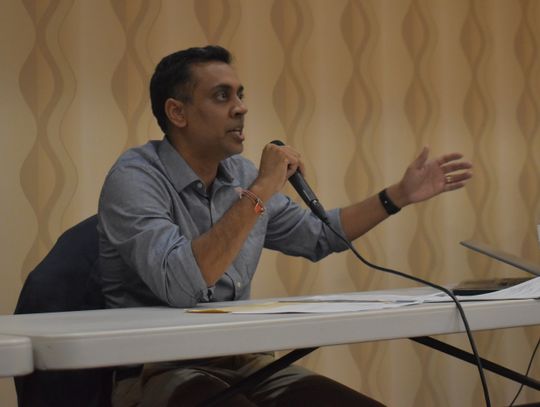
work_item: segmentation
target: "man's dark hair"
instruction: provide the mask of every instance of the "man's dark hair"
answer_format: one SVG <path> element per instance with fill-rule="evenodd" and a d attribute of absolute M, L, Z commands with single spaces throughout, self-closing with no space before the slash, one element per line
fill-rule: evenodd
<path fill-rule="evenodd" d="M 160 127 L 165 134 L 168 132 L 169 121 L 166 115 L 164 106 L 167 99 L 171 97 L 186 103 L 191 100 L 194 83 L 191 70 L 191 65 L 201 63 L 215 61 L 222 62 L 230 64 L 232 59 L 230 52 L 224 48 L 219 46 L 208 46 L 204 47 L 196 47 L 176 52 L 165 57 L 159 62 L 151 79 L 150 84 L 150 94 L 152 111 Z"/>

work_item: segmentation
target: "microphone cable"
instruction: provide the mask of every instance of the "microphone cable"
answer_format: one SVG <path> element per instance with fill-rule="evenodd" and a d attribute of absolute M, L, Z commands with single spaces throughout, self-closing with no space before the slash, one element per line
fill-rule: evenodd
<path fill-rule="evenodd" d="M 297 169 L 294 174 L 289 177 L 289 181 L 302 199 L 311 210 L 311 212 L 327 226 L 337 237 L 341 239 L 360 261 L 371 268 L 387 273 L 411 280 L 421 284 L 429 286 L 448 295 L 456 305 L 464 325 L 476 363 L 480 376 L 486 407 L 491 407 L 489 392 L 480 357 L 464 311 L 459 301 L 451 290 L 423 279 L 395 270 L 376 265 L 363 258 L 348 239 L 333 228 L 330 223 L 325 211 L 323 207 L 309 186 L 305 181 L 301 173 Z M 280 146 L 286 145 L 281 140 L 274 140 L 270 143 Z"/>
<path fill-rule="evenodd" d="M 537 351 L 539 347 L 540 343 L 540 338 L 539 338 L 533 351 L 527 368 L 526 371 L 525 376 L 528 376 L 530 370 Z M 522 390 L 524 386 L 523 382 L 519 388 L 514 398 L 510 404 L 509 403 L 509 407 L 513 407 Z"/>
<path fill-rule="evenodd" d="M 339 238 L 343 241 L 359 260 L 369 267 L 377 270 L 404 278 L 409 279 L 421 284 L 429 286 L 443 292 L 449 296 L 453 301 L 455 303 L 464 325 L 466 332 L 477 366 L 481 381 L 486 407 L 491 407 L 489 392 L 482 364 L 467 318 L 461 304 L 454 294 L 449 289 L 418 277 L 414 276 L 395 270 L 374 264 L 362 257 L 349 240 L 333 228 L 328 220 L 323 219 L 319 217 L 324 224 Z"/>

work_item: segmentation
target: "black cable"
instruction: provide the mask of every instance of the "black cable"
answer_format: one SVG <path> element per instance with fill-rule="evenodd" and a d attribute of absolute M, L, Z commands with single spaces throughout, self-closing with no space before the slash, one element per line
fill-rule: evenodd
<path fill-rule="evenodd" d="M 366 265 L 374 269 L 412 280 L 421 284 L 429 286 L 443 292 L 452 298 L 462 319 L 478 369 L 482 385 L 486 406 L 491 407 L 491 405 L 487 383 L 484 373 L 482 363 L 479 356 L 474 339 L 471 332 L 465 313 L 460 303 L 454 294 L 448 289 L 420 278 L 402 272 L 376 265 L 363 258 L 348 239 L 342 235 L 332 227 L 327 219 L 321 219 L 326 226 L 338 237 L 345 242 L 349 249 L 354 253 L 356 257 Z"/>
<path fill-rule="evenodd" d="M 429 336 L 423 336 L 421 337 L 411 337 L 410 340 L 432 348 L 458 359 L 475 365 L 476 362 L 473 354 Z M 503 366 L 486 359 L 482 358 L 481 359 L 484 371 L 491 371 L 498 375 L 516 382 L 521 383 L 530 388 L 540 391 L 540 381 L 525 375 L 516 372 Z"/>
<path fill-rule="evenodd" d="M 529 362 L 528 366 L 526 370 L 525 376 L 528 376 L 533 361 L 540 344 L 540 337 L 534 349 Z M 508 407 L 512 407 L 520 394 L 524 386 L 523 382 L 519 388 L 514 398 Z"/>

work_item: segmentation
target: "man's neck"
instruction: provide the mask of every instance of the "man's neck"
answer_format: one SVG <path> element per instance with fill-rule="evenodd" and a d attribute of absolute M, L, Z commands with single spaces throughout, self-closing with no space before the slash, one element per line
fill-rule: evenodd
<path fill-rule="evenodd" d="M 168 137 L 169 141 L 173 147 L 182 157 L 199 178 L 202 180 L 205 185 L 208 191 L 216 178 L 220 160 L 213 160 L 203 153 L 199 154 L 183 145 L 177 137 Z"/>

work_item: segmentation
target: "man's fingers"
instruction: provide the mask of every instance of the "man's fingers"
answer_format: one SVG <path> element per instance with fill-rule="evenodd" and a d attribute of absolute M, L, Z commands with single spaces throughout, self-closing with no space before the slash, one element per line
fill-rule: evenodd
<path fill-rule="evenodd" d="M 463 154 L 455 152 L 453 153 L 445 154 L 437 159 L 438 164 L 442 166 L 450 162 L 458 160 L 463 158 Z"/>
<path fill-rule="evenodd" d="M 441 166 L 441 168 L 444 174 L 447 174 L 452 172 L 471 169 L 473 167 L 472 163 L 464 161 L 460 162 L 455 162 Z"/>
<path fill-rule="evenodd" d="M 288 145 L 278 146 L 274 144 L 270 144 L 274 147 L 272 148 L 277 148 L 281 154 L 283 154 L 287 161 L 287 170 L 288 176 L 292 175 L 298 168 L 303 175 L 304 173 L 304 165 L 301 159 L 300 153 Z"/>
<path fill-rule="evenodd" d="M 464 187 L 469 179 L 473 176 L 471 172 L 463 172 L 461 173 L 455 173 L 446 175 L 445 178 L 444 191 L 452 191 Z"/>

